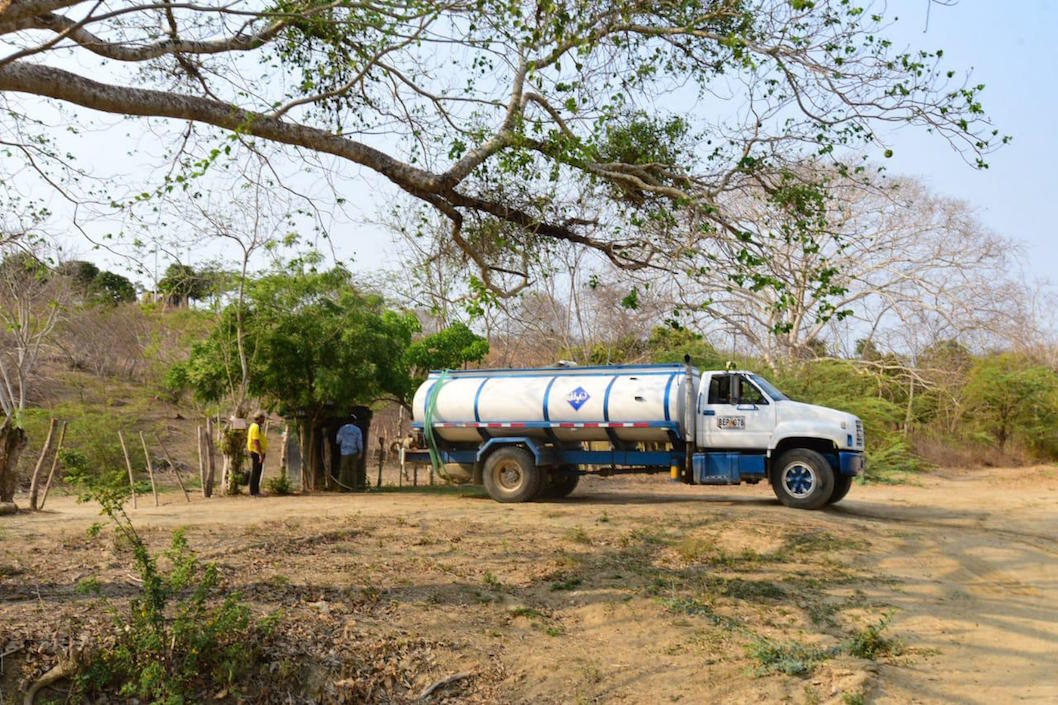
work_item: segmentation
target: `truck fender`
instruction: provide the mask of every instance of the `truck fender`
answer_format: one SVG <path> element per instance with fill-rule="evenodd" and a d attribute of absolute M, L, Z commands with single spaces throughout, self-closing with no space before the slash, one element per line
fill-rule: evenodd
<path fill-rule="evenodd" d="M 523 446 L 532 454 L 537 465 L 554 465 L 554 453 L 548 449 L 540 447 L 534 439 L 522 436 L 514 437 L 493 437 L 480 446 L 477 452 L 477 462 L 479 466 L 484 463 L 489 454 L 501 447 L 514 446 Z"/>
<path fill-rule="evenodd" d="M 794 422 L 784 422 L 776 426 L 772 434 L 768 450 L 769 457 L 786 441 L 793 439 L 811 439 L 817 442 L 821 441 L 826 443 L 830 452 L 841 446 L 843 438 L 826 432 L 820 429 L 818 423 L 805 423 L 793 421 Z"/>

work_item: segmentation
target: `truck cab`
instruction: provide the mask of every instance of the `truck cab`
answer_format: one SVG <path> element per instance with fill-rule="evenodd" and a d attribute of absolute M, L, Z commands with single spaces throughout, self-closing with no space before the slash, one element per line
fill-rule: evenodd
<path fill-rule="evenodd" d="M 697 484 L 734 484 L 769 479 L 777 496 L 785 505 L 806 508 L 817 508 L 841 499 L 848 491 L 853 477 L 861 473 L 864 466 L 864 435 L 862 422 L 854 415 L 833 409 L 793 401 L 764 378 L 749 370 L 702 372 L 696 405 L 695 442 L 697 450 L 693 459 L 693 481 Z"/>

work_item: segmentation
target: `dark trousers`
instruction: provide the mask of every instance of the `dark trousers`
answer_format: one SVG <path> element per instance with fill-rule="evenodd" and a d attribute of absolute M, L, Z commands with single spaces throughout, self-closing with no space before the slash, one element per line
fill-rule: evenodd
<path fill-rule="evenodd" d="M 352 454 L 340 456 L 339 481 L 343 490 L 363 490 L 366 486 L 366 470 L 360 471 L 360 454 Z"/>
<path fill-rule="evenodd" d="M 257 453 L 251 452 L 251 468 L 249 480 L 249 491 L 251 496 L 260 496 L 260 485 L 263 469 L 263 461 L 261 456 Z"/>

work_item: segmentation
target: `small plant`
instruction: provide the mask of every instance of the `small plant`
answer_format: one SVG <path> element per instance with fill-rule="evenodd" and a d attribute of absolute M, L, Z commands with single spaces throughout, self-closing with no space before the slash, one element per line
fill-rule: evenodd
<path fill-rule="evenodd" d="M 293 487 L 290 483 L 288 475 L 284 472 L 275 477 L 269 478 L 265 483 L 267 490 L 272 494 L 280 496 L 289 495 L 293 493 Z"/>
<path fill-rule="evenodd" d="M 775 642 L 759 636 L 746 647 L 749 655 L 757 661 L 759 666 L 756 670 L 756 675 L 764 675 L 772 673 L 783 673 L 787 675 L 802 675 L 810 672 L 820 663 L 833 655 L 833 652 L 805 645 L 797 641 Z"/>
<path fill-rule="evenodd" d="M 575 527 L 566 531 L 564 535 L 567 540 L 584 545 L 590 545 L 592 542 L 590 537 L 583 527 Z"/>
<path fill-rule="evenodd" d="M 899 640 L 889 637 L 885 637 L 883 633 L 890 623 L 892 616 L 892 612 L 887 612 L 874 624 L 870 624 L 854 633 L 847 647 L 848 652 L 854 656 L 869 660 L 874 660 L 880 656 L 897 655 L 903 652 L 903 645 Z"/>
<path fill-rule="evenodd" d="M 712 539 L 698 536 L 686 536 L 675 544 L 674 549 L 681 559 L 687 563 L 697 563 L 703 561 L 712 554 L 715 548 L 715 543 Z"/>
<path fill-rule="evenodd" d="M 863 695 L 858 693 L 851 694 L 847 693 L 842 695 L 842 701 L 843 705 L 865 705 L 865 701 Z"/>
<path fill-rule="evenodd" d="M 563 580 L 552 582 L 550 588 L 553 591 L 569 591 L 575 589 L 582 584 L 582 579 L 574 576 L 575 577 L 570 577 Z"/>
<path fill-rule="evenodd" d="M 499 590 L 503 588 L 502 584 L 496 576 L 487 570 L 482 579 L 483 585 L 492 590 Z"/>
<path fill-rule="evenodd" d="M 277 615 L 254 625 L 248 607 L 237 592 L 221 595 L 220 578 L 216 564 L 201 564 L 191 549 L 182 530 L 174 531 L 169 548 L 162 555 L 169 570 L 163 569 L 133 525 L 123 507 L 129 489 L 105 477 L 96 482 L 83 482 L 81 499 L 97 500 L 120 540 L 130 551 L 141 585 L 140 592 L 131 599 L 127 611 L 104 603 L 114 618 L 114 641 L 91 655 L 75 682 L 75 688 L 81 697 L 117 695 L 153 705 L 201 702 L 205 691 L 215 689 L 217 685 L 232 689 L 251 669 L 261 648 L 257 646 L 273 629 Z M 89 578 L 79 582 L 80 591 L 99 594 L 99 581 Z M 96 523 L 88 532 L 97 536 L 104 526 Z"/>

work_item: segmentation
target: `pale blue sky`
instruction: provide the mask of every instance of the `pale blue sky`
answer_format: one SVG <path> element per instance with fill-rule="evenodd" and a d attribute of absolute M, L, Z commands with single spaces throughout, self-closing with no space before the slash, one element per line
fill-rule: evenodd
<path fill-rule="evenodd" d="M 938 193 L 963 199 L 974 206 L 981 221 L 995 232 L 1023 243 L 1025 274 L 1031 279 L 1050 277 L 1058 268 L 1058 239 L 1053 237 L 1052 202 L 1058 198 L 1058 129 L 1058 0 L 966 0 L 950 5 L 928 0 L 894 0 L 873 6 L 889 17 L 899 18 L 886 33 L 898 43 L 922 49 L 944 49 L 946 64 L 961 70 L 972 68 L 972 81 L 985 83 L 984 106 L 998 128 L 1015 139 L 989 158 L 991 168 L 985 171 L 975 170 L 941 140 L 918 129 L 903 129 L 888 136 L 895 155 L 886 163 L 892 174 L 917 176 Z M 336 255 L 344 259 L 355 258 L 362 270 L 392 265 L 398 248 L 386 245 L 389 235 L 371 223 L 336 223 L 332 232 Z M 376 177 L 343 169 L 343 187 L 354 209 L 371 219 L 388 200 L 393 189 Z M 93 121 L 117 124 L 78 145 L 89 155 L 97 150 L 100 163 L 109 163 L 128 147 L 127 128 L 116 118 L 92 114 Z M 151 132 L 138 138 L 137 147 L 150 151 Z M 72 247 L 87 255 L 84 241 Z M 142 151 L 132 162 L 144 163 Z"/>
<path fill-rule="evenodd" d="M 1058 268 L 1058 243 L 1053 206 L 1058 198 L 1058 36 L 1058 0 L 963 0 L 951 7 L 922 0 L 890 0 L 887 13 L 900 17 L 891 33 L 894 38 L 928 49 L 942 48 L 952 67 L 973 67 L 973 81 L 987 84 L 983 97 L 985 110 L 1001 132 L 1012 136 L 1014 141 L 989 157 L 990 169 L 974 171 L 944 144 L 919 131 L 905 130 L 894 136 L 895 155 L 889 165 L 892 172 L 917 176 L 938 192 L 963 199 L 976 206 L 980 220 L 996 232 L 1024 243 L 1026 274 L 1031 277 L 1051 277 Z"/>

